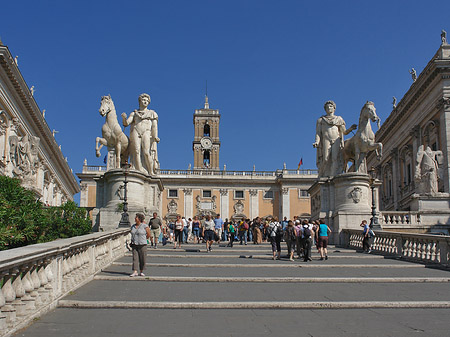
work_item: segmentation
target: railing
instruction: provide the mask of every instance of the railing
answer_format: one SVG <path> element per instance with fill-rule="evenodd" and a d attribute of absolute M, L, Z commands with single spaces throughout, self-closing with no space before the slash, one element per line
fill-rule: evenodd
<path fill-rule="evenodd" d="M 83 169 L 83 173 L 86 172 L 106 172 L 107 167 L 105 166 L 100 166 L 84 165 L 82 171 Z"/>
<path fill-rule="evenodd" d="M 380 215 L 380 222 L 382 226 L 397 225 L 418 225 L 421 223 L 420 214 L 419 212 L 415 212 L 407 211 L 404 212 L 400 211 L 382 211 Z"/>
<path fill-rule="evenodd" d="M 93 279 L 94 274 L 111 263 L 116 259 L 124 255 L 125 251 L 125 239 L 130 229 L 121 229 L 112 232 L 91 234 L 82 236 L 8 250 L 0 252 L 0 336 L 8 336 L 27 325 L 35 318 L 56 307 L 58 300 L 70 292 Z"/>
<path fill-rule="evenodd" d="M 371 247 L 372 251 L 387 255 L 392 255 L 404 259 L 422 262 L 441 264 L 450 267 L 450 236 L 431 235 L 381 231 L 375 231 L 375 237 L 371 238 Z M 349 248 L 362 249 L 362 245 L 363 237 L 362 230 L 357 230 L 345 229 L 341 232 L 344 236 L 344 240 Z"/>
<path fill-rule="evenodd" d="M 159 170 L 160 175 L 165 175 L 169 176 L 178 175 L 203 176 L 246 176 L 250 177 L 254 176 L 265 177 L 276 177 L 281 174 L 294 175 L 317 175 L 317 170 L 311 170 L 307 169 L 303 170 L 288 170 L 266 171 L 238 171 L 216 170 L 207 170 L 209 169 L 201 170 L 194 169 L 192 170 Z"/>

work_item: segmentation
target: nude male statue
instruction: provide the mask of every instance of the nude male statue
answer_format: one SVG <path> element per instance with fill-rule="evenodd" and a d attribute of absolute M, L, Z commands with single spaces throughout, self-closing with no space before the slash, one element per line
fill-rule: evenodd
<path fill-rule="evenodd" d="M 126 113 L 122 113 L 123 123 L 124 127 L 130 125 L 130 146 L 131 162 L 136 170 L 152 175 L 156 174 L 156 170 L 158 167 L 157 144 L 160 140 L 158 137 L 158 131 L 157 127 L 158 121 L 158 116 L 156 112 L 147 108 L 151 100 L 149 95 L 144 93 L 139 96 L 139 110 L 133 110 L 127 119 Z"/>
<path fill-rule="evenodd" d="M 357 128 L 357 126 L 353 125 L 347 130 L 345 126 L 345 122 L 342 117 L 334 115 L 336 104 L 332 101 L 328 101 L 324 103 L 324 108 L 327 114 L 320 117 L 317 121 L 315 142 L 313 143 L 313 147 L 317 148 L 317 165 L 319 172 L 318 177 L 331 177 L 342 173 L 343 161 L 344 135 L 346 135 Z"/>

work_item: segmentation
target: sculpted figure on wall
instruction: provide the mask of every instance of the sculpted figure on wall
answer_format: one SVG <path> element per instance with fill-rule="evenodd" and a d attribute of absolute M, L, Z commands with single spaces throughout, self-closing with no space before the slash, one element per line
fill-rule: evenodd
<path fill-rule="evenodd" d="M 427 194 L 434 195 L 438 193 L 439 166 L 439 161 L 442 157 L 442 151 L 433 151 L 428 145 L 425 151 L 424 149 L 424 145 L 421 145 L 418 150 L 416 158 L 416 162 L 415 179 L 419 186 L 419 194 Z"/>
<path fill-rule="evenodd" d="M 9 157 L 11 162 L 13 166 L 13 171 L 14 175 L 20 178 L 26 182 L 26 180 L 31 178 L 36 172 L 37 167 L 38 163 L 38 153 L 39 143 L 40 139 L 38 137 L 30 136 L 28 134 L 20 138 L 15 135 L 10 136 L 9 141 L 10 150 L 9 152 L 10 156 Z"/>
<path fill-rule="evenodd" d="M 342 117 L 335 115 L 336 104 L 332 101 L 328 101 L 323 105 L 327 115 L 321 116 L 317 121 L 315 142 L 313 143 L 313 147 L 317 148 L 317 158 L 316 163 L 319 171 L 318 176 L 321 177 L 332 177 L 343 172 L 343 155 L 342 151 L 344 147 L 344 135 L 346 135 L 356 128 L 356 125 L 352 125 L 349 129 L 346 129 L 345 122 Z"/>
<path fill-rule="evenodd" d="M 135 169 L 151 175 L 155 175 L 159 165 L 157 150 L 157 144 L 160 140 L 158 137 L 158 116 L 156 112 L 147 108 L 151 100 L 149 95 L 144 93 L 139 96 L 139 110 L 135 110 L 127 117 L 126 113 L 122 113 L 123 124 L 125 127 L 130 125 L 130 150 L 131 162 Z"/>

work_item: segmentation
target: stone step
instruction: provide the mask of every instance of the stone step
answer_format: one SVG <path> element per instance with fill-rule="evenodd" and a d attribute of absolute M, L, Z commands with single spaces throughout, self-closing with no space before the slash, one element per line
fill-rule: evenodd
<path fill-rule="evenodd" d="M 425 265 L 415 264 L 339 264 L 309 264 L 305 263 L 301 264 L 293 263 L 264 264 L 256 263 L 251 264 L 227 263 L 216 264 L 204 263 L 203 264 L 197 263 L 146 263 L 146 267 L 163 267 L 186 268 L 402 268 L 406 269 L 425 268 Z M 122 266 L 131 266 L 131 263 L 119 262 L 115 262 L 111 265 Z"/>
<path fill-rule="evenodd" d="M 66 300 L 60 300 L 57 307 L 62 308 L 91 309 L 97 308 L 106 309 L 209 309 L 390 309 L 394 308 L 398 309 L 403 308 L 414 309 L 412 308 L 435 309 L 450 308 L 450 301 L 347 301 L 332 302 L 308 301 L 303 302 L 299 301 L 280 302 L 276 301 L 236 302 L 144 302 L 122 301 L 88 301 Z"/>
<path fill-rule="evenodd" d="M 127 276 L 114 276 L 96 275 L 93 280 L 112 281 L 138 281 L 191 282 L 225 282 L 248 283 L 450 283 L 450 277 L 334 277 L 330 278 L 320 277 L 192 277 L 156 276 L 131 277 Z"/>

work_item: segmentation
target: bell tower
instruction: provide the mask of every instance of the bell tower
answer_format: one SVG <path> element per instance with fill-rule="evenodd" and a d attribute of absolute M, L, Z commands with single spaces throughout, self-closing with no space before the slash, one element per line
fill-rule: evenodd
<path fill-rule="evenodd" d="M 194 159 L 194 169 L 206 169 L 219 170 L 219 152 L 220 148 L 219 131 L 220 115 L 218 110 L 214 109 L 210 109 L 207 95 L 205 95 L 205 101 L 203 109 L 196 109 L 193 116 L 194 130 L 194 139 L 193 143 Z"/>

